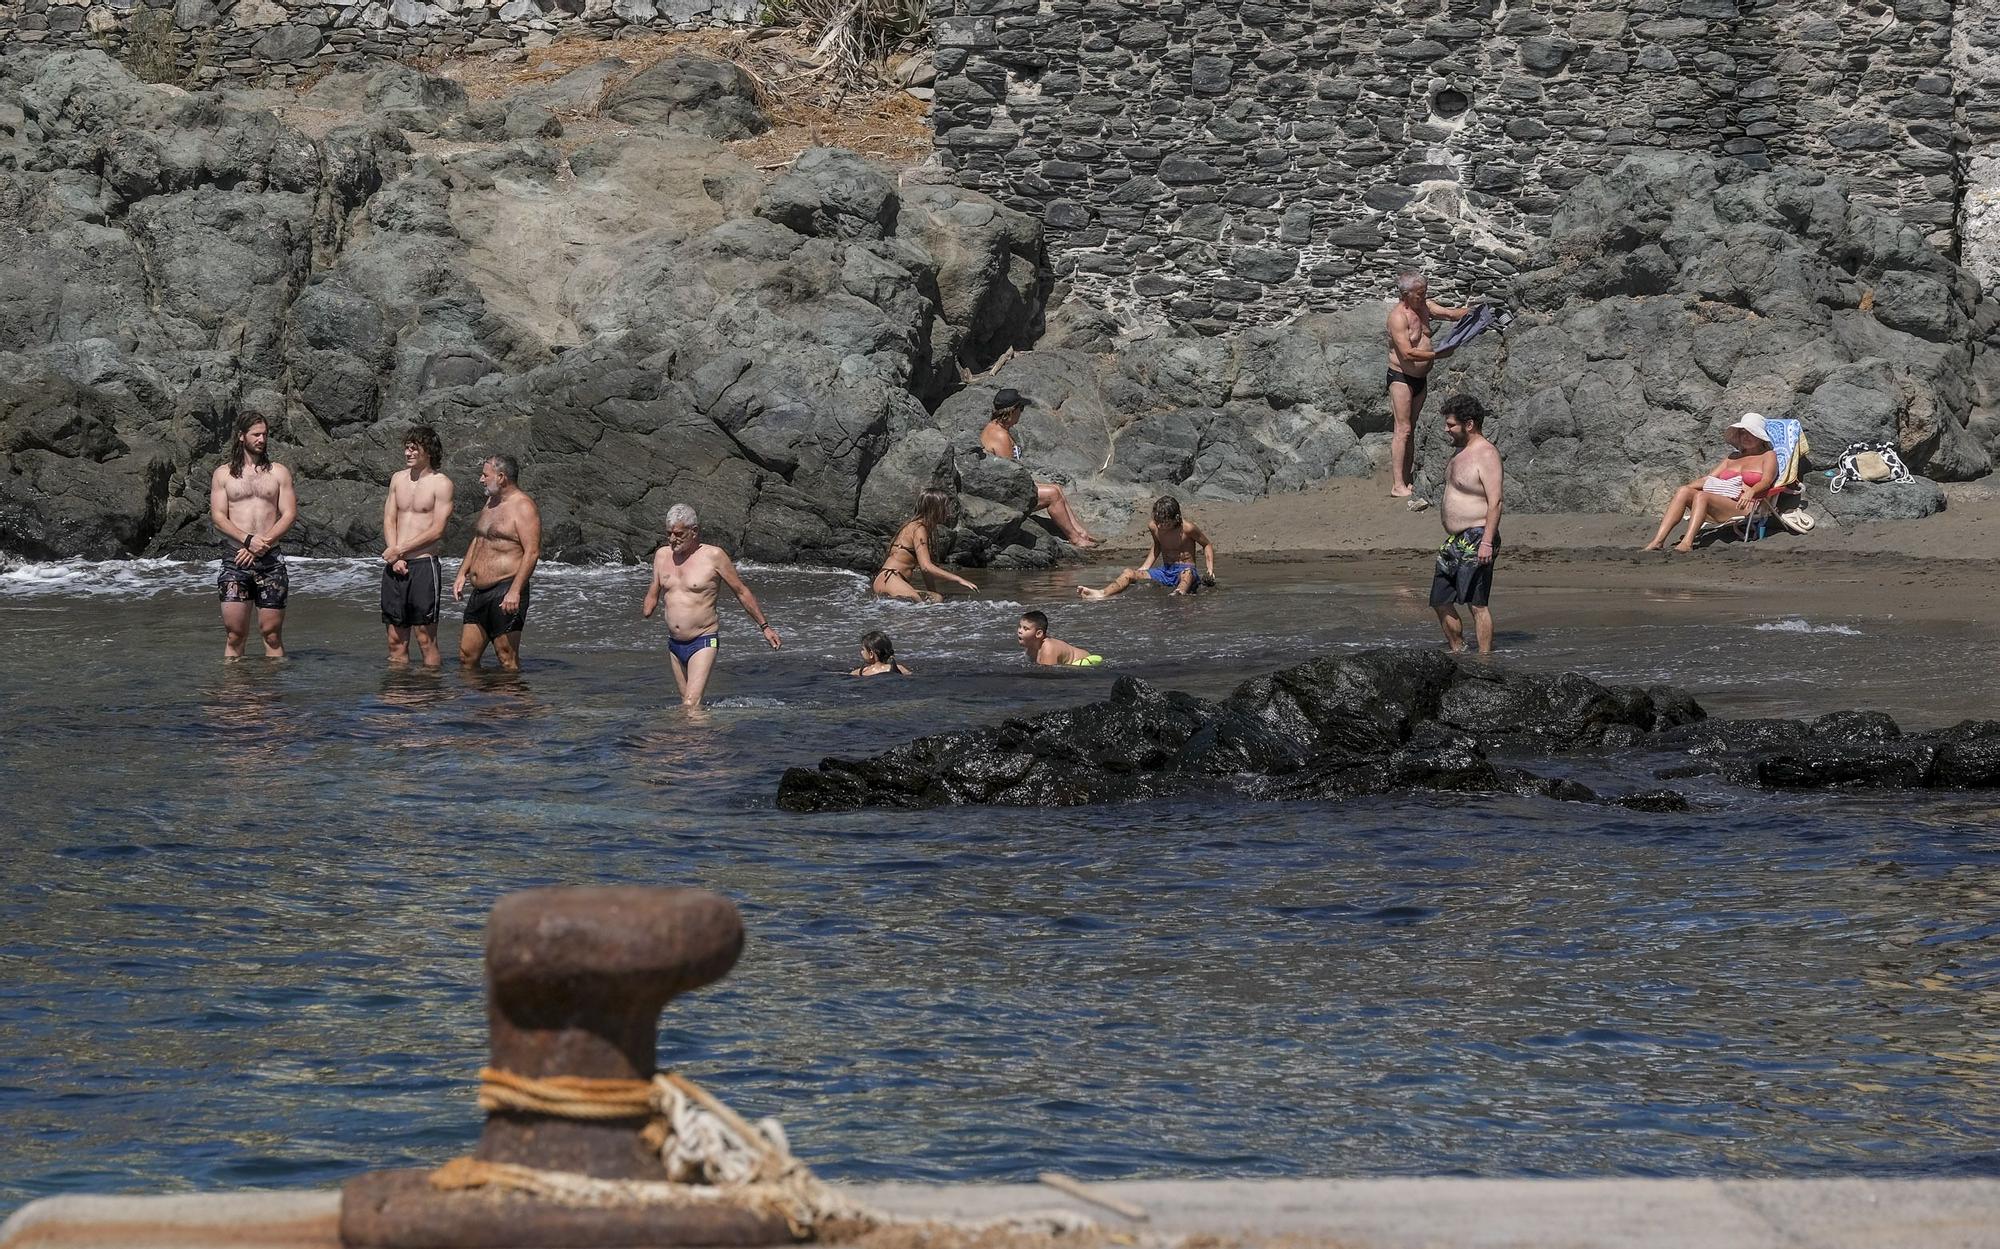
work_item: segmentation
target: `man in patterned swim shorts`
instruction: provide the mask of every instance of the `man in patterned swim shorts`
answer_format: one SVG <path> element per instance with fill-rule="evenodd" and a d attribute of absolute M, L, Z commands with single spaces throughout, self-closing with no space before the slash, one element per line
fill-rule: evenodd
<path fill-rule="evenodd" d="M 1476 398 L 1463 394 L 1450 397 L 1443 406 L 1444 432 L 1456 451 L 1446 466 L 1441 515 L 1447 536 L 1436 557 L 1429 601 L 1441 623 L 1449 649 L 1455 653 L 1465 650 L 1464 626 L 1457 605 L 1466 604 L 1473 618 L 1474 642 L 1482 655 L 1493 649 L 1493 624 L 1489 609 L 1494 560 L 1500 546 L 1499 523 L 1503 508 L 1503 465 L 1496 447 L 1482 432 L 1486 411 Z"/>
<path fill-rule="evenodd" d="M 215 468 L 211 481 L 211 522 L 224 539 L 218 582 L 225 635 L 225 661 L 242 659 L 253 614 L 268 658 L 283 658 L 282 626 L 288 594 L 288 571 L 278 551 L 278 541 L 296 520 L 297 508 L 292 476 L 285 466 L 271 462 L 268 453 L 269 425 L 264 418 L 248 414 L 238 422 L 228 461 Z"/>

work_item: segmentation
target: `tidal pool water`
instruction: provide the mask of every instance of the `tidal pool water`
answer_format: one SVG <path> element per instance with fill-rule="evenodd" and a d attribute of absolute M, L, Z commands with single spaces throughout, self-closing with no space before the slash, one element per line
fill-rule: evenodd
<path fill-rule="evenodd" d="M 1433 638 L 1408 560 L 1241 565 L 1220 593 L 1180 602 L 1139 590 L 1109 605 L 1069 603 L 1075 572 L 981 576 L 982 597 L 932 609 L 876 605 L 848 572 L 749 569 L 787 646 L 771 653 L 728 604 L 714 707 L 692 719 L 677 707 L 659 628 L 637 618 L 644 570 L 550 568 L 538 582 L 521 677 L 384 670 L 371 564 L 296 560 L 289 662 L 222 665 L 210 570 L 166 561 L 0 567 L 0 778 L 8 808 L 0 845 L 0 1205 L 57 1192 L 334 1184 L 363 1168 L 442 1162 L 477 1135 L 472 1081 L 485 1053 L 480 954 L 485 912 L 503 891 L 547 883 L 686 883 L 723 891 L 744 909 L 750 945 L 730 979 L 668 1006 L 661 1056 L 751 1114 L 783 1118 L 799 1153 L 830 1178 L 1020 1180 L 1048 1168 L 1085 1176 L 2000 1174 L 2000 801 L 1986 796 L 1771 795 L 1698 788 L 1699 811 L 1667 816 L 1501 797 L 1269 804 L 1207 798 L 1096 808 L 787 815 L 771 802 L 783 768 L 1103 694 L 1120 671 L 1204 693 L 1314 655 Z M 1523 568 L 1495 589 L 1505 663 L 1687 685 L 1717 714 L 1794 714 L 1879 706 L 1915 725 L 1942 724 L 1995 706 L 1994 624 L 1942 614 L 1886 622 L 1843 615 L 1838 596 L 1683 588 L 1641 594 Z M 1010 644 L 1022 605 L 1050 606 L 1058 633 L 1111 659 L 1097 671 L 1025 672 Z M 851 681 L 855 638 L 886 626 L 916 679 Z"/>

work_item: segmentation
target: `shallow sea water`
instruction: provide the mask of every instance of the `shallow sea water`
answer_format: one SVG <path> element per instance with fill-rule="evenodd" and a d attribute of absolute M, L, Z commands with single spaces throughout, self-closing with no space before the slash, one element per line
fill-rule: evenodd
<path fill-rule="evenodd" d="M 0 782 L 8 796 L 0 863 L 0 1205 L 57 1192 L 334 1184 L 367 1167 L 435 1163 L 466 1149 L 478 1129 L 471 1082 L 485 1054 L 480 957 L 484 913 L 505 890 L 546 883 L 691 883 L 725 892 L 743 907 L 751 941 L 732 977 L 667 1007 L 661 1055 L 750 1114 L 781 1117 L 800 1155 L 831 1177 L 1018 1180 L 1050 1168 L 1085 1176 L 2000 1174 L 2000 802 L 1980 795 L 1786 797 L 1693 789 L 1704 810 L 1668 816 L 1499 797 L 1267 804 L 1209 798 L 1083 809 L 788 815 L 771 804 L 783 768 L 1103 694 L 1120 671 L 1213 695 L 1242 677 L 1326 653 L 1433 638 L 1413 569 L 1322 561 L 1238 567 L 1222 593 L 1181 602 L 1143 591 L 1103 606 L 1063 602 L 1075 572 L 979 576 L 985 595 L 932 610 L 876 605 L 847 572 L 751 568 L 786 649 L 770 653 L 728 604 L 714 707 L 692 721 L 676 707 L 659 627 L 638 620 L 643 570 L 550 568 L 538 582 L 521 677 L 384 671 L 371 564 L 295 560 L 288 663 L 219 664 L 212 573 L 203 565 L 140 563 L 0 567 Z M 1525 570 L 1496 589 L 1504 663 L 1690 686 L 1716 714 L 1802 714 L 1871 705 L 1923 726 L 1991 712 L 1997 688 L 1990 621 L 1854 619 L 1828 595 L 1542 586 Z M 1026 672 L 1009 646 L 1020 606 L 1054 604 L 1056 631 L 1113 661 L 1096 672 Z M 885 625 L 918 679 L 850 681 L 855 637 Z M 1584 773 L 1612 791 L 1646 776 Z"/>

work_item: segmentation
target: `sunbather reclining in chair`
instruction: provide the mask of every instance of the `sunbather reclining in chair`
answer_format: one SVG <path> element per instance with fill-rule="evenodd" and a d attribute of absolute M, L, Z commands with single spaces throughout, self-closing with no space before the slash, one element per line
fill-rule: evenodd
<path fill-rule="evenodd" d="M 1652 540 L 1641 550 L 1660 550 L 1685 514 L 1689 522 L 1686 536 L 1673 549 L 1688 552 L 1705 522 L 1732 520 L 1746 515 L 1755 507 L 1757 500 L 1777 483 L 1778 463 L 1763 416 L 1748 412 L 1726 429 L 1724 437 L 1732 450 L 1708 474 L 1678 489 L 1664 512 L 1659 528 Z"/>

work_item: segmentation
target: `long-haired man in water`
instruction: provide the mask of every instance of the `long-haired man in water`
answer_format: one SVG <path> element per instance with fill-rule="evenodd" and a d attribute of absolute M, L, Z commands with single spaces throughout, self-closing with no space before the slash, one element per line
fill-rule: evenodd
<path fill-rule="evenodd" d="M 268 658 L 284 658 L 282 627 L 289 589 L 288 572 L 278 550 L 278 542 L 296 520 L 297 506 L 292 475 L 285 466 L 271 462 L 268 452 L 269 424 L 263 416 L 245 415 L 236 425 L 228 460 L 213 470 L 210 495 L 211 522 L 224 540 L 218 580 L 227 661 L 242 658 L 253 614 Z"/>

